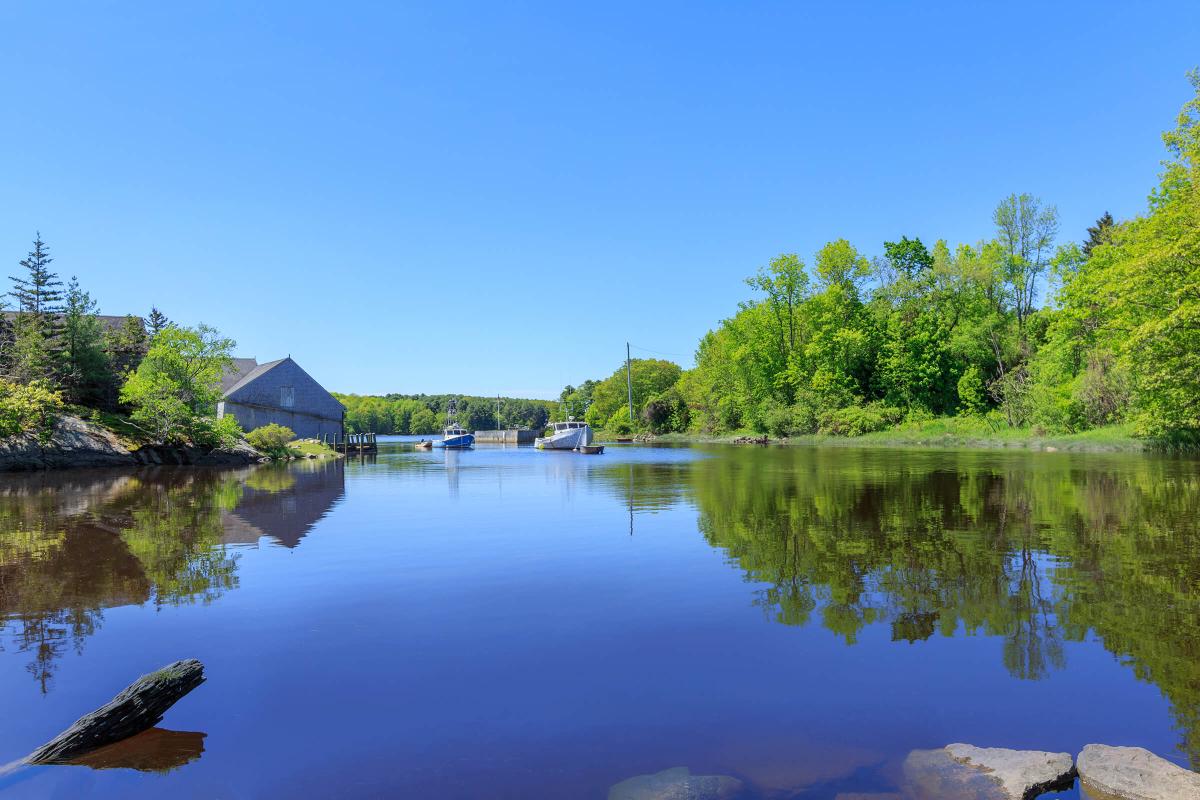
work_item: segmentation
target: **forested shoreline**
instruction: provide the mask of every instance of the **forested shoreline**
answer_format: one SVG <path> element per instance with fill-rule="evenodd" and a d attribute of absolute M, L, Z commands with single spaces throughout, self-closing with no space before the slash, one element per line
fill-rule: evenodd
<path fill-rule="evenodd" d="M 1056 207 L 1028 194 L 1013 194 L 996 205 L 991 239 L 959 244 L 902 236 L 882 244 L 882 254 L 872 258 L 845 239 L 833 239 L 817 252 L 810 268 L 797 253 L 782 253 L 746 280 L 754 295 L 700 340 L 692 370 L 654 359 L 633 359 L 634 419 L 627 407 L 625 364 L 606 379 L 564 388 L 560 400 L 565 407 L 584 409 L 590 425 L 618 433 L 639 430 L 704 434 L 751 431 L 780 436 L 823 434 L 854 436 L 939 419 L 970 420 L 976 428 L 1030 431 L 1033 435 L 1072 434 L 1119 425 L 1136 436 L 1193 444 L 1200 429 L 1200 71 L 1188 75 L 1196 95 L 1182 107 L 1174 129 L 1163 135 L 1168 154 L 1144 214 L 1119 222 L 1105 211 L 1077 242 L 1062 236 Z"/>
<path fill-rule="evenodd" d="M 457 402 L 457 416 L 460 423 L 470 431 L 513 427 L 541 430 L 558 410 L 559 404 L 553 401 L 502 397 L 484 397 L 464 395 L 389 394 L 384 396 L 344 394 L 334 392 L 334 396 L 346 407 L 346 428 L 349 433 L 371 432 L 385 434 L 434 434 L 443 429 L 448 402 L 453 397 Z"/>

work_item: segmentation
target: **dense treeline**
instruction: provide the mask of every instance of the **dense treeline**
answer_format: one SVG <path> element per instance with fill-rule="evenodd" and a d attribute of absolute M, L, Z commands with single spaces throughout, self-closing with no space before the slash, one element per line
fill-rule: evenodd
<path fill-rule="evenodd" d="M 605 380 L 564 389 L 562 401 L 588 404 L 588 422 L 615 430 L 632 425 L 658 431 L 717 432 L 748 429 L 782 435 L 820 432 L 854 435 L 935 416 L 976 416 L 991 425 L 1065 432 L 1129 422 L 1140 435 L 1160 435 L 1200 429 L 1200 73 L 1191 74 L 1197 96 L 1184 106 L 1175 129 L 1163 136 L 1170 155 L 1144 215 L 1118 223 L 1106 211 L 1080 243 L 1060 242 L 1057 209 L 1028 194 L 1008 196 L 993 211 L 993 238 L 971 244 L 927 243 L 913 236 L 883 243 L 882 255 L 870 258 L 845 239 L 832 240 L 816 253 L 811 268 L 795 253 L 781 254 L 746 281 L 757 295 L 701 339 L 694 369 L 683 372 L 667 362 L 633 360 L 635 420 L 625 411 L 624 367 Z"/>
<path fill-rule="evenodd" d="M 451 398 L 457 399 L 457 420 L 468 430 L 486 430 L 500 427 L 542 430 L 558 406 L 550 401 L 509 398 L 499 398 L 499 422 L 497 422 L 497 398 L 443 395 L 405 395 L 367 396 L 335 393 L 335 397 L 346 407 L 346 430 L 350 433 L 371 432 L 389 434 L 431 434 L 440 432 L 444 426 L 447 407 Z"/>

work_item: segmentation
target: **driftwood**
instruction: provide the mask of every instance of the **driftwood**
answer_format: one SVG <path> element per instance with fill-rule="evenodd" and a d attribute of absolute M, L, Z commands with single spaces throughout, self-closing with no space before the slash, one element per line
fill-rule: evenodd
<path fill-rule="evenodd" d="M 93 750 L 120 741 L 150 728 L 158 723 L 169 708 L 204 681 L 203 666 L 198 660 L 190 659 L 176 662 L 140 678 L 125 689 L 107 704 L 77 720 L 71 727 L 28 756 L 26 762 L 32 764 L 57 764 L 68 763 Z"/>

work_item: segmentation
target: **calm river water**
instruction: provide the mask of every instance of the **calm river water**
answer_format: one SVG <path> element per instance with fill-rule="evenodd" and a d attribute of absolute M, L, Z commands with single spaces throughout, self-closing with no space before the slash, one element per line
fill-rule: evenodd
<path fill-rule="evenodd" d="M 223 471 L 70 472 L 0 477 L 0 765 L 20 758 L 143 673 L 181 657 L 204 661 L 209 680 L 167 714 L 163 727 L 88 765 L 19 769 L 0 779 L 3 796 L 159 798 L 360 797 L 445 798 L 606 798 L 610 786 L 632 776 L 679 766 L 743 780 L 749 797 L 810 798 L 895 790 L 908 752 L 953 742 L 1077 752 L 1087 742 L 1141 745 L 1182 764 L 1200 767 L 1200 462 L 1140 455 L 731 447 L 611 447 L 599 457 L 482 446 L 471 452 L 416 452 L 392 442 L 374 459 Z"/>

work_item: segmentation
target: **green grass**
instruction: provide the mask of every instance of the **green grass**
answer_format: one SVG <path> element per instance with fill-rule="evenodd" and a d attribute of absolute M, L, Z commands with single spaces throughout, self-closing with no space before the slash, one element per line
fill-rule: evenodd
<path fill-rule="evenodd" d="M 288 450 L 298 457 L 306 457 L 310 455 L 318 457 L 336 457 L 338 454 L 332 447 L 324 444 L 314 439 L 301 439 L 288 443 Z"/>
<path fill-rule="evenodd" d="M 1028 428 L 1010 428 L 1005 425 L 994 425 L 979 417 L 944 417 L 916 422 L 907 422 L 886 430 L 853 437 L 818 434 L 795 436 L 785 439 L 788 445 L 929 447 L 950 449 L 973 448 L 1020 448 L 1050 451 L 1141 451 L 1169 448 L 1180 449 L 1179 445 L 1135 436 L 1132 423 L 1098 428 L 1078 433 L 1053 434 Z M 763 435 L 752 431 L 737 431 L 718 435 L 675 433 L 654 437 L 657 442 L 731 442 L 740 437 Z M 776 437 L 771 437 L 773 442 L 784 442 Z"/>

